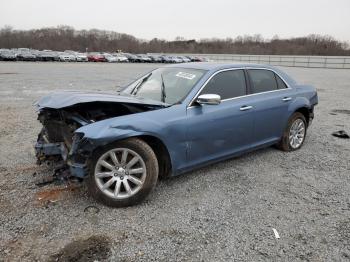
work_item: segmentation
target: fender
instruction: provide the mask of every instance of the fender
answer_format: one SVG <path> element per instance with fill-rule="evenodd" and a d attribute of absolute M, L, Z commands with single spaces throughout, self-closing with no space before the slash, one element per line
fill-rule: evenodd
<path fill-rule="evenodd" d="M 172 168 L 173 175 L 175 174 L 178 166 L 181 166 L 186 160 L 186 155 L 188 143 L 187 142 L 184 130 L 181 130 L 181 125 L 169 127 L 166 122 L 157 121 L 153 118 L 143 117 L 139 117 L 142 115 L 147 115 L 147 112 L 138 114 L 118 117 L 116 118 L 108 119 L 84 126 L 76 130 L 75 133 L 88 143 L 84 143 L 83 148 L 78 145 L 74 147 L 77 150 L 87 151 L 90 154 L 97 148 L 123 139 L 141 136 L 149 136 L 157 138 L 164 144 L 168 151 Z M 137 118 L 137 121 L 133 121 L 129 118 Z M 174 135 L 175 131 L 177 135 L 176 140 Z M 80 144 L 78 140 L 75 144 Z M 183 134 L 183 136 L 179 136 L 179 134 Z"/>

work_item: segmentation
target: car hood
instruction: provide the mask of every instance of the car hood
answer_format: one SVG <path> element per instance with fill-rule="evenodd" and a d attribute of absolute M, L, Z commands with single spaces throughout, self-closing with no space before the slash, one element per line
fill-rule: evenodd
<path fill-rule="evenodd" d="M 62 91 L 60 92 L 55 92 L 42 98 L 34 104 L 38 108 L 36 109 L 49 108 L 58 109 L 68 107 L 77 104 L 95 102 L 108 102 L 125 103 L 134 104 L 153 105 L 165 107 L 169 105 L 162 102 L 144 98 L 129 95 L 121 93 L 122 94 L 116 93 L 91 92 L 73 91 Z"/>

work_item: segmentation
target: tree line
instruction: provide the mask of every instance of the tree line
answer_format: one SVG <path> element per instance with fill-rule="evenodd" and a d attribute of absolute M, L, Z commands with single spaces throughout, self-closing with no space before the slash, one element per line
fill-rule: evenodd
<path fill-rule="evenodd" d="M 218 53 L 269 55 L 321 55 L 338 56 L 350 55 L 350 50 L 348 42 L 340 42 L 330 36 L 314 35 L 285 39 L 280 39 L 277 35 L 271 39 L 264 39 L 261 35 L 245 36 L 239 36 L 235 38 L 228 38 L 224 39 L 212 38 L 196 40 L 189 40 L 179 37 L 172 41 L 155 38 L 151 40 L 147 40 L 139 39 L 131 35 L 112 31 L 94 29 L 88 30 L 76 30 L 72 27 L 68 26 L 63 26 L 26 30 L 16 30 L 9 26 L 6 26 L 0 29 L 0 48 L 22 48 L 24 47 L 41 50 L 48 49 L 57 51 L 72 50 L 85 52 L 86 50 L 90 52 L 95 51 L 115 52 L 120 49 L 124 52 L 141 53 Z"/>

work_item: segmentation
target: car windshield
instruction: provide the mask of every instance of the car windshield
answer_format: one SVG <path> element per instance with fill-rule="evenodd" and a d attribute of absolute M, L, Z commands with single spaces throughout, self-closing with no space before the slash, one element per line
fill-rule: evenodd
<path fill-rule="evenodd" d="M 194 86 L 204 74 L 207 71 L 203 70 L 184 68 L 172 68 L 169 67 L 165 68 L 160 68 L 153 71 L 147 74 L 134 82 L 125 88 L 122 92 L 128 94 L 151 99 L 163 102 L 170 104 L 174 104 L 180 102 L 184 99 Z"/>

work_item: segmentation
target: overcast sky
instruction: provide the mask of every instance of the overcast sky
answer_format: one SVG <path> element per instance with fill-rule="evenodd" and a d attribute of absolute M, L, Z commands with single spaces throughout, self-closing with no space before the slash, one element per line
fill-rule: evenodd
<path fill-rule="evenodd" d="M 69 25 L 79 29 L 89 29 L 94 28 L 110 30 L 130 34 L 143 39 L 161 38 L 171 40 L 178 36 L 193 39 L 216 37 L 222 38 L 246 35 L 260 34 L 266 38 L 270 38 L 277 34 L 282 38 L 302 36 L 310 34 L 326 34 L 331 35 L 340 40 L 350 41 L 350 0 L 147 0 L 19 0 L 0 0 L 1 13 L 0 18 L 0 27 L 10 25 L 17 29 L 28 29 L 61 25 Z"/>

